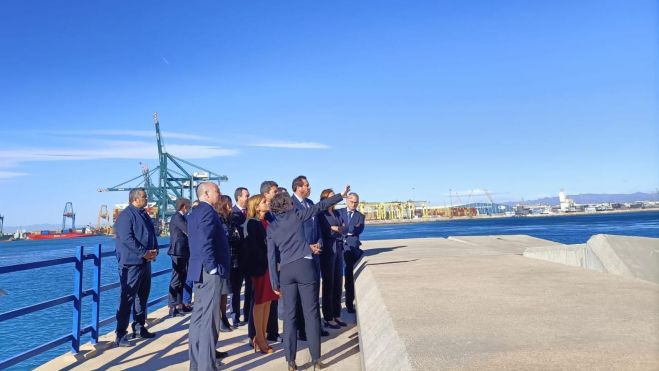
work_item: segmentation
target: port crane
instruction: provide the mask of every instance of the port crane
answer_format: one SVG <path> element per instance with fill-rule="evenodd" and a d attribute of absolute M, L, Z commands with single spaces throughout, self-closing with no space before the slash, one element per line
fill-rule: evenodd
<path fill-rule="evenodd" d="M 73 210 L 72 202 L 66 202 L 65 207 L 63 212 L 62 227 L 62 231 L 65 231 L 66 227 L 66 223 L 67 219 L 71 219 L 71 229 L 75 230 L 75 213 Z"/>
<path fill-rule="evenodd" d="M 107 205 L 103 204 L 104 205 L 101 205 L 98 213 L 96 229 L 100 232 L 108 234 L 110 229 L 110 222 L 109 213 Z"/>
<path fill-rule="evenodd" d="M 126 191 L 136 187 L 142 187 L 146 190 L 149 202 L 157 206 L 157 228 L 164 228 L 168 220 L 175 212 L 175 203 L 178 198 L 186 197 L 191 200 L 196 199 L 195 189 L 199 182 L 209 181 L 220 182 L 229 180 L 227 176 L 218 174 L 175 156 L 167 152 L 161 134 L 157 112 L 152 115 L 155 126 L 159 165 L 151 170 L 147 165 L 141 164 L 141 174 L 136 177 L 112 187 L 98 189 L 99 192 Z M 154 183 L 151 179 L 157 172 L 159 180 Z"/>
<path fill-rule="evenodd" d="M 4 216 L 2 215 L 0 215 L 0 236 L 4 235 L 3 229 L 4 223 Z"/>

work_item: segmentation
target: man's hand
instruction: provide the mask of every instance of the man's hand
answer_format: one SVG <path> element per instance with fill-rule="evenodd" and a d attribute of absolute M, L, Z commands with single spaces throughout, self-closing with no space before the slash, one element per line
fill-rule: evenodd
<path fill-rule="evenodd" d="M 331 231 L 335 232 L 336 233 L 342 233 L 343 231 L 343 227 L 341 226 L 331 226 Z"/>
<path fill-rule="evenodd" d="M 281 292 L 277 290 L 273 290 L 274 293 L 281 298 L 282 296 Z"/>
<path fill-rule="evenodd" d="M 350 191 L 350 186 L 348 185 L 346 185 L 344 190 L 345 191 L 341 193 L 341 194 L 343 198 L 347 198 L 348 194 Z"/>
<path fill-rule="evenodd" d="M 311 243 L 310 248 L 313 254 L 317 255 L 321 253 L 322 249 L 321 250 L 320 244 L 316 243 L 317 244 L 312 244 Z"/>
<path fill-rule="evenodd" d="M 148 261 L 153 261 L 157 255 L 158 252 L 157 249 L 153 249 L 155 250 L 147 250 L 147 252 L 144 256 L 144 259 Z"/>

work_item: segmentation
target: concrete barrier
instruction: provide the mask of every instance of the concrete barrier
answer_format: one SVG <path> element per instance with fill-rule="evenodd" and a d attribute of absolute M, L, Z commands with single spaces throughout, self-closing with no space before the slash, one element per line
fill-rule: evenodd
<path fill-rule="evenodd" d="M 528 248 L 524 251 L 523 256 L 530 258 L 548 261 L 565 265 L 583 268 L 600 272 L 607 272 L 598 257 L 587 244 L 578 244 L 576 245 L 560 245 L 540 247 L 534 247 Z"/>
<path fill-rule="evenodd" d="M 611 235 L 605 235 L 601 234 L 592 236 L 587 243 L 588 247 L 599 258 L 605 270 L 609 273 L 630 278 L 636 278 L 657 283 L 659 283 L 659 238 L 635 237 Z"/>
<path fill-rule="evenodd" d="M 358 321 L 360 345 L 360 350 L 362 358 L 362 369 L 367 370 L 413 370 L 404 344 L 397 331 L 387 310 L 387 306 L 380 293 L 380 289 L 370 269 L 363 269 L 366 262 L 363 258 L 360 265 L 355 270 L 359 272 L 356 281 L 356 302 L 358 309 Z"/>
<path fill-rule="evenodd" d="M 659 283 L 659 239 L 655 238 L 609 235 L 598 234 L 591 237 L 586 244 L 533 247 L 528 248 L 522 253 L 525 257 L 553 262 L 600 272 L 604 272 L 629 278 L 634 278 L 652 282 Z"/>

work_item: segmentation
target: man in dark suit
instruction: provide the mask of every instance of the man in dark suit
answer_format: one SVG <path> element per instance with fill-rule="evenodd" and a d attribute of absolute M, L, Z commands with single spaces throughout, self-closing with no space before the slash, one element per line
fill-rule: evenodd
<path fill-rule="evenodd" d="M 170 233 L 170 246 L 168 252 L 172 260 L 172 274 L 169 287 L 169 314 L 172 318 L 176 316 L 181 312 L 190 310 L 183 306 L 182 300 L 184 285 L 187 275 L 187 267 L 190 254 L 187 233 L 187 222 L 186 215 L 190 209 L 191 203 L 187 198 L 179 198 L 176 203 L 176 208 L 177 212 L 171 217 L 169 225 Z"/>
<path fill-rule="evenodd" d="M 318 278 L 318 284 L 320 281 L 320 255 L 323 245 L 318 216 L 314 215 L 303 223 L 305 238 L 309 246 Z M 314 202 L 308 199 L 311 193 L 311 188 L 307 178 L 301 174 L 293 180 L 292 185 L 293 196 L 291 197 L 294 207 L 299 210 L 304 210 L 314 206 Z M 301 305 L 301 301 L 298 301 L 297 314 L 299 332 L 298 336 L 300 340 L 306 341 L 305 324 Z M 328 336 L 329 333 L 321 328 L 321 336 Z M 317 292 L 319 296 L 320 287 L 318 285 Z"/>
<path fill-rule="evenodd" d="M 246 215 L 247 201 L 250 196 L 248 189 L 244 187 L 238 187 L 234 193 L 235 204 L 232 208 L 232 217 L 234 225 L 237 227 L 240 238 L 238 241 L 230 242 L 232 262 L 230 276 L 232 295 L 231 303 L 233 315 L 233 322 L 234 328 L 248 321 L 252 287 L 250 278 L 245 271 L 244 251 L 243 246 L 244 239 L 242 226 L 246 220 Z M 240 322 L 240 293 L 243 285 L 243 280 L 245 284 L 245 298 L 243 306 L 243 310 L 244 322 Z"/>
<path fill-rule="evenodd" d="M 151 272 L 150 263 L 157 256 L 158 248 L 153 222 L 145 211 L 147 204 L 147 196 L 144 188 L 134 188 L 129 193 L 129 204 L 116 219 L 114 226 L 116 237 L 116 253 L 118 264 L 121 288 L 119 306 L 116 313 L 117 324 L 115 345 L 122 347 L 131 346 L 126 337 L 131 308 L 133 312 L 133 338 L 152 338 L 156 336 L 145 328 L 147 303 L 151 282 Z"/>
<path fill-rule="evenodd" d="M 339 210 L 343 225 L 344 245 L 345 277 L 345 302 L 346 308 L 349 313 L 355 313 L 354 304 L 354 265 L 361 257 L 364 254 L 360 247 L 360 235 L 364 229 L 365 216 L 357 210 L 359 203 L 359 195 L 353 192 L 348 195 L 346 202 L 347 208 Z"/>
<path fill-rule="evenodd" d="M 188 217 L 188 234 L 190 249 L 190 259 L 188 269 L 188 279 L 194 281 L 195 303 L 191 318 L 189 333 L 189 348 L 190 370 L 219 370 L 219 365 L 216 359 L 216 343 L 219 335 L 221 316 L 220 305 L 221 295 L 227 292 L 230 267 L 230 255 L 228 241 L 224 226 L 216 210 L 219 204 L 221 193 L 218 185 L 211 182 L 202 182 L 197 189 L 197 196 L 200 202 L 198 206 L 192 209 Z"/>

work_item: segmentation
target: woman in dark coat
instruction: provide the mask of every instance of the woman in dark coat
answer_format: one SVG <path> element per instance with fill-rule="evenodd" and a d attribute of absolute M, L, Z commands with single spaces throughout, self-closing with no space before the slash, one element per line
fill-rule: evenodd
<path fill-rule="evenodd" d="M 342 224 L 338 211 L 331 206 L 319 215 L 320 228 L 323 241 L 323 248 L 320 255 L 321 272 L 322 282 L 322 311 L 325 327 L 336 329 L 348 325 L 340 319 L 341 309 L 342 283 L 343 251 Z M 332 197 L 336 193 L 331 189 L 326 189 L 321 192 L 320 201 Z"/>
<path fill-rule="evenodd" d="M 277 294 L 281 291 L 284 309 L 284 345 L 285 355 L 289 370 L 296 370 L 295 358 L 297 351 L 297 327 L 295 318 L 297 302 L 300 300 L 305 321 L 305 325 L 313 369 L 319 369 L 323 366 L 320 361 L 320 321 L 318 307 L 318 294 L 316 290 L 318 283 L 318 279 L 311 251 L 303 230 L 303 223 L 317 214 L 342 200 L 351 189 L 347 185 L 344 193 L 320 201 L 316 204 L 304 209 L 298 209 L 294 207 L 290 196 L 285 193 L 276 194 L 270 205 L 274 218 L 268 227 L 267 238 L 268 259 L 272 288 Z M 279 258 L 279 275 L 276 274 L 277 266 L 277 251 Z"/>

